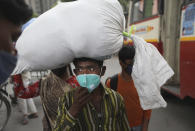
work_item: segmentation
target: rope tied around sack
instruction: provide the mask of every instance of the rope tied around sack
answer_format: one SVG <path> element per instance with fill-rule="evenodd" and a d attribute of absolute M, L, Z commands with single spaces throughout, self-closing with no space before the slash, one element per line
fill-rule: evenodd
<path fill-rule="evenodd" d="M 135 24 L 134 26 L 133 24 L 130 28 L 129 32 L 125 32 L 124 30 L 123 35 L 126 37 L 131 38 L 132 32 L 136 30 Z"/>

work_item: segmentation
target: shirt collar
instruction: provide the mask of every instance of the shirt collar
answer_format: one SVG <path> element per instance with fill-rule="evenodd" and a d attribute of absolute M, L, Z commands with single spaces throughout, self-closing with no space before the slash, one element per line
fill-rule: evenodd
<path fill-rule="evenodd" d="M 105 96 L 107 96 L 111 93 L 106 85 L 103 85 L 101 82 L 101 85 L 100 85 L 103 90 Z"/>

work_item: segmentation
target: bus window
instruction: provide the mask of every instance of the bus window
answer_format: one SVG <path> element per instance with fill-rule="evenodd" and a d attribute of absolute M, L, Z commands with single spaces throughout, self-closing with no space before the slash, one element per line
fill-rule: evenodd
<path fill-rule="evenodd" d="M 133 23 L 144 19 L 147 18 L 157 15 L 158 15 L 158 0 L 134 0 L 133 2 L 132 15 L 131 13 L 132 17 L 131 23 Z"/>
<path fill-rule="evenodd" d="M 135 22 L 143 19 L 143 0 L 140 0 L 135 2 L 134 0 L 133 6 L 132 17 L 133 15 L 131 22 Z"/>

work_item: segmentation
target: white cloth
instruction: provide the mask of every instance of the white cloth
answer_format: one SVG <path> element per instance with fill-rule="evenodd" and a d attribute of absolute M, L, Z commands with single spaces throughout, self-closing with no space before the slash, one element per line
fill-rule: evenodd
<path fill-rule="evenodd" d="M 100 58 L 104 58 L 119 51 L 123 44 L 123 31 L 125 27 L 125 20 L 122 8 L 118 0 L 80 0 L 72 2 L 64 2 L 58 5 L 40 16 L 31 24 L 24 30 L 21 36 L 18 40 L 16 44 L 16 48 L 18 52 L 19 58 L 15 71 L 11 74 L 18 74 L 25 70 L 40 70 L 51 69 L 59 67 L 65 65 L 69 63 L 75 58 L 81 57 Z"/>
<path fill-rule="evenodd" d="M 160 87 L 162 87 L 165 82 L 174 75 L 173 71 L 166 61 L 152 44 L 148 43 L 143 39 L 137 36 L 133 35 L 132 34 L 131 38 L 133 41 L 135 48 L 136 52 L 135 56 L 135 60 L 133 68 L 132 77 L 134 81 L 135 86 L 139 96 L 141 107 L 145 110 L 157 108 L 162 107 L 166 107 L 167 105 L 166 101 L 163 98 L 160 93 Z"/>
<path fill-rule="evenodd" d="M 37 113 L 37 110 L 33 100 L 33 98 L 26 99 L 18 98 L 19 107 L 23 114 L 26 115 L 28 114 L 28 110 L 29 108 L 29 113 Z M 26 71 L 27 72 L 24 72 L 21 74 L 24 87 L 27 88 L 31 82 L 31 76 L 30 72 Z"/>
<path fill-rule="evenodd" d="M 21 74 L 24 87 L 27 88 L 31 82 L 31 76 L 30 72 L 26 71 L 27 72 L 24 72 Z"/>
<path fill-rule="evenodd" d="M 26 99 L 18 98 L 18 104 L 20 109 L 23 114 L 24 115 L 28 115 L 28 113 L 37 113 L 37 111 L 36 107 L 32 98 Z M 29 108 L 29 112 L 28 110 Z"/>

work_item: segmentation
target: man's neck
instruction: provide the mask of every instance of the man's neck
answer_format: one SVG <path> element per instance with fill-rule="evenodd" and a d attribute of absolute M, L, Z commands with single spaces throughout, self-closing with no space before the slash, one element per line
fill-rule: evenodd
<path fill-rule="evenodd" d="M 102 85 L 101 85 L 95 89 L 92 93 L 94 93 L 92 95 L 93 99 L 91 101 L 92 103 L 95 107 L 98 112 L 100 112 L 101 108 L 102 98 L 103 100 L 103 94 L 104 94 Z"/>
<path fill-rule="evenodd" d="M 128 82 L 132 80 L 132 79 L 131 75 L 128 74 L 124 71 L 122 71 L 121 76 L 123 80 Z"/>
<path fill-rule="evenodd" d="M 93 94 L 93 96 L 103 96 L 103 93 L 102 88 L 103 88 L 101 84 L 92 92 Z"/>

